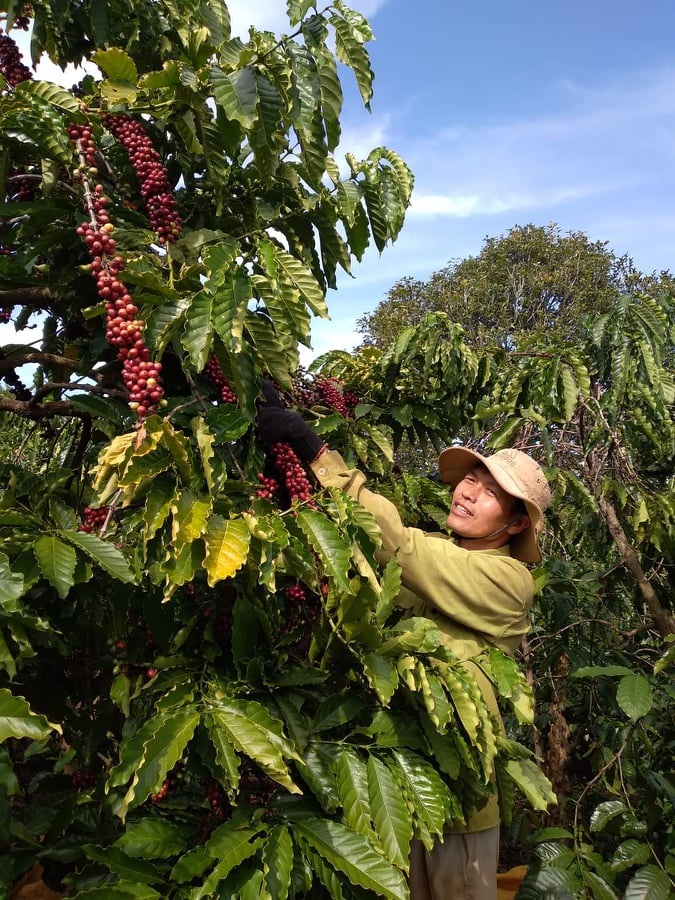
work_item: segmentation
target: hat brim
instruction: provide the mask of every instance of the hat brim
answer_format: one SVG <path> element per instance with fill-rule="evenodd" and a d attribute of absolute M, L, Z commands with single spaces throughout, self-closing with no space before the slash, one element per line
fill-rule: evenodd
<path fill-rule="evenodd" d="M 488 470 L 495 480 L 506 492 L 524 503 L 530 520 L 528 527 L 518 534 L 511 537 L 510 546 L 512 556 L 524 562 L 537 563 L 541 561 L 542 556 L 538 543 L 538 538 L 543 526 L 543 511 L 526 496 L 511 476 L 508 470 L 492 457 L 486 457 L 475 451 L 465 447 L 448 447 L 441 452 L 438 462 L 441 479 L 454 488 L 477 464 L 482 465 Z"/>

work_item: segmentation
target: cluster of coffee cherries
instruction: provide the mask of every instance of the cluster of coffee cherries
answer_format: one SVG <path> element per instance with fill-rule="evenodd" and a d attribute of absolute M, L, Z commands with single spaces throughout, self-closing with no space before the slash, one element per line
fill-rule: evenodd
<path fill-rule="evenodd" d="M 308 624 L 312 625 L 317 621 L 319 613 L 319 604 L 315 595 L 308 593 L 304 586 L 298 583 L 285 588 L 284 592 L 287 610 L 286 621 L 282 630 L 282 634 L 288 634 L 300 626 Z"/>
<path fill-rule="evenodd" d="M 315 383 L 315 390 L 319 400 L 332 408 L 339 413 L 345 418 L 353 418 L 353 410 L 359 401 L 354 392 L 341 392 L 336 381 L 329 379 L 318 379 Z"/>
<path fill-rule="evenodd" d="M 303 604 L 306 599 L 306 591 L 303 585 L 299 584 L 295 584 L 287 587 L 284 590 L 284 594 L 288 602 L 292 604 Z"/>
<path fill-rule="evenodd" d="M 293 385 L 293 395 L 299 405 L 305 408 L 310 408 L 318 405 L 329 406 L 345 418 L 354 418 L 354 409 L 360 401 L 359 397 L 352 391 L 344 390 L 340 380 L 333 378 L 320 378 L 312 381 L 302 368 L 298 368 L 296 380 Z"/>
<path fill-rule="evenodd" d="M 313 490 L 312 486 L 308 479 L 303 465 L 290 444 L 286 442 L 277 442 L 270 447 L 270 454 L 275 468 L 283 478 L 285 487 L 291 500 L 298 502 L 307 502 L 311 501 Z"/>
<path fill-rule="evenodd" d="M 4 78 L 6 83 L 10 88 L 14 88 L 20 83 L 32 78 L 32 74 L 30 70 L 22 61 L 22 55 L 13 39 L 7 34 L 0 32 L 0 72 Z"/>
<path fill-rule="evenodd" d="M 174 243 L 182 231 L 182 221 L 178 212 L 176 200 L 166 169 L 160 161 L 160 156 L 145 131 L 142 124 L 128 116 L 103 113 L 102 122 L 120 143 L 124 146 L 140 182 L 140 191 L 148 213 L 152 229 L 157 233 L 159 244 Z"/>
<path fill-rule="evenodd" d="M 17 399 L 25 402 L 32 399 L 32 395 L 30 391 L 22 381 L 14 370 L 10 370 L 3 375 L 3 378 L 16 398 Z"/>
<path fill-rule="evenodd" d="M 267 476 L 261 472 L 257 472 L 257 478 L 260 484 L 256 491 L 256 496 L 263 499 L 272 500 L 277 499 L 280 494 L 280 485 L 278 479 L 272 476 Z"/>
<path fill-rule="evenodd" d="M 204 789 L 204 793 L 208 802 L 210 809 L 217 813 L 217 818 L 223 818 L 225 813 L 224 807 L 227 803 L 227 799 L 224 790 L 218 781 L 212 777 L 203 775 L 200 779 L 200 783 Z"/>
<path fill-rule="evenodd" d="M 164 396 L 161 380 L 161 362 L 152 361 L 144 340 L 145 321 L 138 318 L 138 309 L 119 274 L 124 268 L 124 261 L 116 252 L 116 243 L 113 237 L 114 227 L 108 214 L 109 198 L 105 196 L 103 184 L 95 184 L 92 190 L 91 179 L 99 173 L 96 167 L 96 148 L 90 125 L 70 124 L 68 132 L 79 153 L 80 163 L 73 176 L 83 184 L 85 193 L 85 209 L 90 218 L 77 227 L 77 233 L 83 238 L 91 257 L 90 272 L 97 282 L 97 292 L 104 302 L 106 311 L 106 340 L 118 350 L 117 356 L 122 362 L 122 378 L 129 393 L 129 406 L 142 419 L 156 411 Z"/>
<path fill-rule="evenodd" d="M 87 533 L 94 533 L 104 526 L 110 512 L 110 507 L 104 506 L 97 508 L 93 508 L 88 506 L 83 509 L 83 523 L 79 525 L 78 530 Z"/>
<path fill-rule="evenodd" d="M 219 782 L 213 777 L 205 775 L 200 778 L 200 784 L 203 789 L 209 808 L 200 830 L 199 836 L 201 841 L 205 841 L 216 826 L 231 815 L 232 809 L 226 794 Z"/>
<path fill-rule="evenodd" d="M 218 643 L 222 647 L 229 648 L 231 643 L 233 620 L 233 612 L 234 598 L 228 594 L 223 600 L 215 616 L 213 627 L 214 635 Z"/>
<path fill-rule="evenodd" d="M 153 804 L 159 803 L 167 797 L 170 793 L 175 791 L 179 787 L 183 780 L 183 769 L 181 763 L 177 763 L 173 770 L 167 775 L 162 784 L 159 791 L 151 795 L 150 799 Z"/>
<path fill-rule="evenodd" d="M 13 307 L 0 307 L 0 324 L 6 323 L 10 321 Z"/>
<path fill-rule="evenodd" d="M 289 651 L 299 658 L 306 658 L 311 642 L 314 626 L 319 617 L 320 609 L 319 598 L 314 593 L 308 592 L 302 584 L 296 584 L 285 588 L 284 595 L 286 600 L 283 623 L 280 633 L 286 638 L 285 643 Z"/>
<path fill-rule="evenodd" d="M 241 798 L 248 802 L 251 806 L 262 807 L 267 806 L 272 796 L 278 788 L 278 784 L 272 779 L 264 773 L 258 773 L 250 766 L 245 765 L 242 769 L 239 784 L 239 793 Z"/>
<path fill-rule="evenodd" d="M 71 775 L 71 783 L 76 790 L 86 790 L 92 788 L 96 782 L 96 777 L 94 773 L 83 769 L 75 770 Z"/>
<path fill-rule="evenodd" d="M 14 23 L 14 28 L 28 31 L 30 26 L 30 22 L 34 15 L 34 9 L 31 3 L 24 3 L 20 11 L 16 16 Z"/>
<path fill-rule="evenodd" d="M 40 177 L 36 174 L 16 172 L 7 178 L 8 194 L 8 199 L 15 202 L 25 202 L 35 199 L 36 193 L 36 186 Z"/>
<path fill-rule="evenodd" d="M 237 404 L 237 396 L 228 383 L 223 373 L 219 362 L 216 356 L 211 356 L 204 369 L 204 371 L 209 380 L 220 393 L 220 398 L 223 403 L 232 404 Z"/>

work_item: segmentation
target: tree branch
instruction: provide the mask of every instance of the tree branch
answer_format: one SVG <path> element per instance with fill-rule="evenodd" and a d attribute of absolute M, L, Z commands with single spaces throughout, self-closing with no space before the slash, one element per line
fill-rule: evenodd
<path fill-rule="evenodd" d="M 58 365 L 76 371 L 79 365 L 79 361 L 66 357 L 55 354 L 27 349 L 27 352 L 16 351 L 0 359 L 0 376 L 4 373 L 15 369 L 25 364 L 32 363 L 54 365 Z M 87 377 L 96 377 L 91 374 Z"/>
<path fill-rule="evenodd" d="M 34 303 L 46 300 L 53 300 L 54 296 L 49 288 L 27 287 L 8 290 L 0 290 L 0 305 L 4 306 L 29 303 Z"/>
<path fill-rule="evenodd" d="M 51 401 L 43 404 L 30 401 L 23 401 L 5 397 L 0 397 L 0 411 L 9 411 L 21 417 L 36 421 L 61 416 L 75 418 L 85 418 L 89 416 L 88 412 L 77 409 L 68 401 Z"/>
<path fill-rule="evenodd" d="M 604 497 L 600 495 L 598 490 L 596 497 L 599 508 L 614 541 L 618 549 L 625 566 L 635 581 L 642 597 L 655 625 L 662 637 L 675 632 L 675 617 L 665 608 L 661 604 L 641 565 L 637 554 L 627 537 L 622 527 L 617 513 L 612 503 Z"/>

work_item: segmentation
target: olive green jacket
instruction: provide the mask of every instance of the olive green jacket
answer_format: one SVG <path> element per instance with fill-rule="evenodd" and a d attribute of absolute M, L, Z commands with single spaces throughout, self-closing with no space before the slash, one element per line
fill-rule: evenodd
<path fill-rule="evenodd" d="M 420 529 L 404 526 L 395 504 L 366 488 L 366 476 L 357 469 L 349 469 L 339 453 L 328 451 L 310 465 L 321 485 L 341 488 L 373 514 L 381 530 L 384 550 L 378 552 L 378 560 L 384 563 L 395 555 L 401 566 L 403 588 L 399 600 L 400 605 L 434 620 L 442 633 L 444 642 L 469 670 L 481 689 L 491 711 L 499 717 L 498 708 L 492 685 L 472 659 L 486 649 L 496 647 L 512 656 L 529 628 L 529 614 L 534 592 L 534 583 L 529 571 L 522 563 L 510 556 L 508 545 L 493 550 L 468 550 L 458 546 L 447 534 L 426 533 Z M 497 797 L 493 797 L 482 809 L 473 814 L 463 831 L 479 831 L 499 824 Z"/>

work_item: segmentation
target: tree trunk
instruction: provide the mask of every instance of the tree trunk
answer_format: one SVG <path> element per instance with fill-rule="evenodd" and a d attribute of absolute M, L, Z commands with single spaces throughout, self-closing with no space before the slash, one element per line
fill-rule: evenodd
<path fill-rule="evenodd" d="M 641 594 L 655 625 L 662 637 L 675 632 L 675 619 L 671 613 L 662 606 L 654 590 L 648 580 L 638 558 L 637 554 L 628 539 L 622 527 L 613 504 L 603 497 L 598 497 L 598 503 L 601 513 L 616 544 L 624 564 L 636 582 Z"/>

